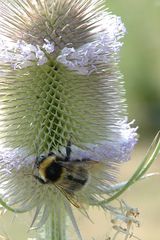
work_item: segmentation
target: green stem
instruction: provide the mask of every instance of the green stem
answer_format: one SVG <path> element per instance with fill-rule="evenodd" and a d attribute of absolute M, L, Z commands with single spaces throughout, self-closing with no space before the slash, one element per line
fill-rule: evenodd
<path fill-rule="evenodd" d="M 6 204 L 0 197 L 0 205 L 4 207 L 6 209 L 12 212 L 17 213 L 23 213 L 26 211 L 22 211 L 18 209 L 15 209 Z"/>
<path fill-rule="evenodd" d="M 117 192 L 109 198 L 98 203 L 98 205 L 102 205 L 107 204 L 112 201 L 116 199 L 124 192 L 133 184 L 139 180 L 146 172 L 152 164 L 156 159 L 158 156 L 160 152 L 160 132 L 158 132 L 149 149 L 144 159 L 140 165 L 132 176 L 124 186 Z"/>
<path fill-rule="evenodd" d="M 61 199 L 58 204 L 57 206 L 57 210 L 55 205 L 54 210 L 54 211 L 51 209 L 52 212 L 49 217 L 46 223 L 45 224 L 45 240 L 66 240 L 66 210 L 64 206 L 64 204 Z"/>

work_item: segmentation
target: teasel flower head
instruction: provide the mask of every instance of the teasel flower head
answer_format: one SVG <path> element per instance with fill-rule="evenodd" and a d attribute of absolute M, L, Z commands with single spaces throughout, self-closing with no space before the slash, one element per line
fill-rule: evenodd
<path fill-rule="evenodd" d="M 125 33 L 125 28 L 120 18 L 105 11 L 104 1 L 94 0 L 24 0 L 4 1 L 0 0 L 0 30 L 1 34 L 0 49 L 0 134 L 1 157 L 0 164 L 0 172 L 2 179 L 0 185 L 3 200 L 10 206 L 15 207 L 16 211 L 25 211 L 36 209 L 32 227 L 39 215 L 41 216 L 38 226 L 43 225 L 51 214 L 54 219 L 47 220 L 52 224 L 58 224 L 58 230 L 54 232 L 54 239 L 65 239 L 63 224 L 59 224 L 64 218 L 65 210 L 70 217 L 80 239 L 81 238 L 72 211 L 71 205 L 76 206 L 85 213 L 85 206 L 97 204 L 109 190 L 110 184 L 114 182 L 118 164 L 129 159 L 132 150 L 136 142 L 136 128 L 131 128 L 131 124 L 127 123 L 127 111 L 123 81 L 118 67 L 119 59 L 119 52 L 122 45 L 121 39 Z M 71 163 L 75 164 L 75 159 L 81 163 L 88 173 L 87 182 L 82 189 L 71 194 L 63 194 L 67 190 L 62 186 L 58 187 L 54 184 L 43 184 L 33 176 L 35 161 L 43 155 L 47 156 L 52 152 L 60 156 L 65 155 L 66 145 L 71 141 Z M 82 163 L 85 158 L 91 160 L 93 166 L 86 167 L 86 163 Z"/>

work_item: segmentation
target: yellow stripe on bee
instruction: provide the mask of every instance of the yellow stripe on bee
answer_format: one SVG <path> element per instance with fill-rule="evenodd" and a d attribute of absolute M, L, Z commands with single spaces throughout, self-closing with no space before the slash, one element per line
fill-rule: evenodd
<path fill-rule="evenodd" d="M 48 157 L 41 162 L 43 163 L 40 163 L 39 169 L 39 173 L 42 178 L 45 178 L 46 174 L 45 173 L 46 168 L 53 162 L 55 161 L 55 156 L 50 156 Z"/>

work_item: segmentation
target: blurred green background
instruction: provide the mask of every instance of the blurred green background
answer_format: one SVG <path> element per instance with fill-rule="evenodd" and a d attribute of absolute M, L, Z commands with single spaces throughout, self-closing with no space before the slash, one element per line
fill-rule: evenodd
<path fill-rule="evenodd" d="M 124 75 L 125 82 L 127 93 L 127 102 L 129 106 L 128 110 L 130 119 L 136 119 L 136 123 L 139 127 L 140 140 L 146 137 L 150 139 L 160 128 L 160 0 L 106 0 L 106 6 L 115 14 L 121 16 L 127 30 L 127 34 L 124 39 L 124 45 L 121 52 L 121 71 Z"/>
<path fill-rule="evenodd" d="M 160 0 L 106 0 L 106 6 L 115 14 L 121 16 L 127 30 L 127 34 L 124 39 L 124 44 L 121 53 L 121 58 L 120 67 L 124 77 L 127 95 L 126 93 L 128 107 L 129 119 L 135 119 L 136 123 L 139 127 L 138 132 L 140 136 L 139 141 L 132 155 L 132 160 L 121 167 L 120 179 L 127 179 L 131 175 L 142 160 L 153 138 L 160 129 Z M 133 230 L 134 234 L 142 240 L 160 240 L 160 177 L 158 176 L 143 181 L 136 184 L 121 197 L 129 204 L 134 207 L 138 207 L 140 214 L 139 219 L 141 223 L 139 228 L 134 227 Z M 150 172 L 155 172 L 160 171 L 160 155 L 149 171 Z M 116 240 L 123 240 L 124 236 L 120 235 Z"/>

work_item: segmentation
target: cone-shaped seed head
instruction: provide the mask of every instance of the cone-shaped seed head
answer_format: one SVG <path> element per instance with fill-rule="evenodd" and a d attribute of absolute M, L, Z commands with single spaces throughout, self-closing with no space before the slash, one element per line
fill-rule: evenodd
<path fill-rule="evenodd" d="M 21 1 L 17 0 L 5 3 L 1 0 L 1 29 L 2 33 L 6 38 L 2 38 L 1 45 L 1 61 L 5 62 L 5 67 L 1 65 L 2 72 L 1 81 L 1 110 L 0 125 L 1 141 L 8 147 L 26 147 L 30 152 L 37 153 L 48 152 L 66 144 L 69 139 L 76 145 L 82 146 L 87 143 L 96 143 L 107 140 L 117 141 L 117 139 L 121 140 L 122 136 L 121 131 L 121 122 L 126 114 L 126 108 L 124 102 L 124 91 L 120 73 L 117 66 L 119 49 L 121 45 L 119 41 L 125 30 L 119 18 L 102 11 L 102 1 L 58 1 L 29 1 L 31 0 Z"/>

